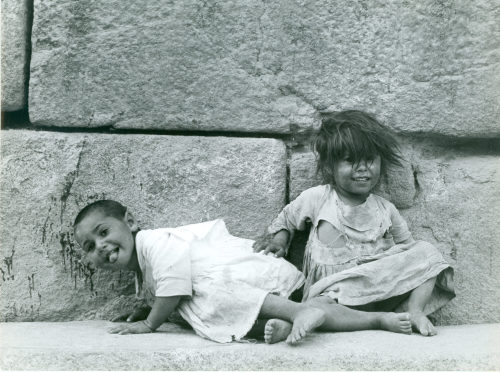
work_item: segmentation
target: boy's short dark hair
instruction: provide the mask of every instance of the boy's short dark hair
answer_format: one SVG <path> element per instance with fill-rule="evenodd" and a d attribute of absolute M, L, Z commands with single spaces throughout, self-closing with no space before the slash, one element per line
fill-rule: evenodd
<path fill-rule="evenodd" d="M 357 110 L 347 110 L 326 115 L 323 117 L 321 126 L 313 143 L 313 148 L 317 156 L 317 172 L 323 176 L 324 182 L 334 184 L 333 171 L 333 162 L 349 157 L 355 163 L 365 160 L 374 159 L 376 155 L 380 155 L 382 162 L 382 171 L 386 170 L 389 165 L 402 165 L 402 158 L 397 140 L 393 131 L 382 125 L 373 115 Z"/>
<path fill-rule="evenodd" d="M 127 210 L 122 204 L 113 200 L 100 200 L 89 204 L 82 209 L 78 214 L 75 219 L 73 226 L 75 227 L 87 216 L 91 213 L 98 211 L 102 213 L 106 216 L 110 216 L 119 219 L 123 219 Z"/>

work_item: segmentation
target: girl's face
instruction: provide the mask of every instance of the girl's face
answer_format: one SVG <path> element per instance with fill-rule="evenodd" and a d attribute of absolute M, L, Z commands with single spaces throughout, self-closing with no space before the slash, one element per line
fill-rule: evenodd
<path fill-rule="evenodd" d="M 356 205 L 363 203 L 369 195 L 371 191 L 377 184 L 380 178 L 381 166 L 381 157 L 377 155 L 373 160 L 362 160 L 358 163 L 353 162 L 353 160 L 347 157 L 334 163 L 334 172 L 335 186 L 342 199 L 349 204 Z"/>
<path fill-rule="evenodd" d="M 137 225 L 135 219 L 127 212 L 125 217 L 121 220 L 111 216 L 107 216 L 99 211 L 94 211 L 87 216 L 75 226 L 74 236 L 76 240 L 85 253 L 85 259 L 96 267 L 113 270 L 124 269 L 135 269 L 135 243 L 133 233 L 137 231 Z"/>

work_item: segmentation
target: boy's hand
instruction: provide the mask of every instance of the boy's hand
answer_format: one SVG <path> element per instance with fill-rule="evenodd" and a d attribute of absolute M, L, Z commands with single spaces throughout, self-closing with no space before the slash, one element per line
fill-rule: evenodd
<path fill-rule="evenodd" d="M 109 333 L 122 335 L 131 334 L 151 333 L 154 331 L 146 325 L 144 321 L 139 321 L 141 322 L 127 323 L 121 324 L 110 327 L 108 330 Z"/>
<path fill-rule="evenodd" d="M 131 313 L 130 312 L 123 314 L 117 316 L 111 319 L 112 322 L 126 321 L 127 322 L 134 322 L 146 319 L 151 311 L 151 307 L 149 306 L 145 306 L 139 308 L 135 310 Z"/>
<path fill-rule="evenodd" d="M 275 257 L 284 257 L 286 254 L 286 249 L 284 246 L 269 239 L 262 239 L 256 241 L 253 245 L 254 252 L 262 252 L 266 255 L 271 255 Z"/>

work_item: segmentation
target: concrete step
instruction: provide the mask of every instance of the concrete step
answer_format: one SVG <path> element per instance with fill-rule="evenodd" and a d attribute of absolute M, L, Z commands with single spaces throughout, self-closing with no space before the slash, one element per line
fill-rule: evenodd
<path fill-rule="evenodd" d="M 343 333 L 317 333 L 307 337 L 300 345 L 292 347 L 282 343 L 270 345 L 252 340 L 227 344 L 220 344 L 200 338 L 191 331 L 169 323 L 162 326 L 157 333 L 121 336 L 107 333 L 106 328 L 112 324 L 105 321 L 64 322 L 0 323 L 0 369 L 5 370 L 500 370 L 500 324 L 487 324 L 438 327 L 438 335 L 430 338 L 415 334 L 410 336 L 380 331 L 366 331 Z"/>

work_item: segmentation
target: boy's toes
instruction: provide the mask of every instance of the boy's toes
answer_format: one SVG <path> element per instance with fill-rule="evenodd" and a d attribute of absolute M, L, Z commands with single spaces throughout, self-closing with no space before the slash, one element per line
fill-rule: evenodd
<path fill-rule="evenodd" d="M 407 321 L 410 322 L 410 314 L 408 313 L 403 313 L 399 314 L 399 319 L 403 321 Z"/>
<path fill-rule="evenodd" d="M 428 318 L 422 313 L 418 313 L 420 314 L 412 314 L 411 319 L 412 327 L 422 335 L 425 336 L 432 336 L 436 334 L 437 333 L 435 328 Z"/>
<path fill-rule="evenodd" d="M 289 335 L 292 328 L 291 323 L 278 319 L 271 319 L 267 321 L 264 330 L 264 339 L 266 343 L 270 344 L 282 341 L 286 339 Z"/>
<path fill-rule="evenodd" d="M 291 332 L 288 338 L 287 339 L 287 343 L 290 344 L 295 344 L 297 343 L 304 338 L 307 334 L 307 332 L 305 328 L 301 327 L 294 327 Z"/>
<path fill-rule="evenodd" d="M 293 335 L 291 335 L 286 339 L 286 343 L 289 345 L 294 345 L 298 343 L 298 342 L 297 338 Z"/>
<path fill-rule="evenodd" d="M 425 329 L 425 333 L 427 333 L 423 335 L 427 336 L 433 336 L 437 334 L 435 327 L 430 322 L 424 327 Z"/>
<path fill-rule="evenodd" d="M 305 337 L 307 333 L 305 329 L 302 327 L 298 329 L 298 335 L 299 339 L 301 339 Z"/>
<path fill-rule="evenodd" d="M 401 333 L 404 333 L 406 335 L 410 335 L 411 333 L 411 324 L 409 321 L 408 324 L 403 324 L 399 327 L 401 331 Z"/>
<path fill-rule="evenodd" d="M 293 330 L 287 338 L 286 341 L 287 344 L 293 345 L 298 343 L 301 338 L 296 329 L 294 330 Z"/>

